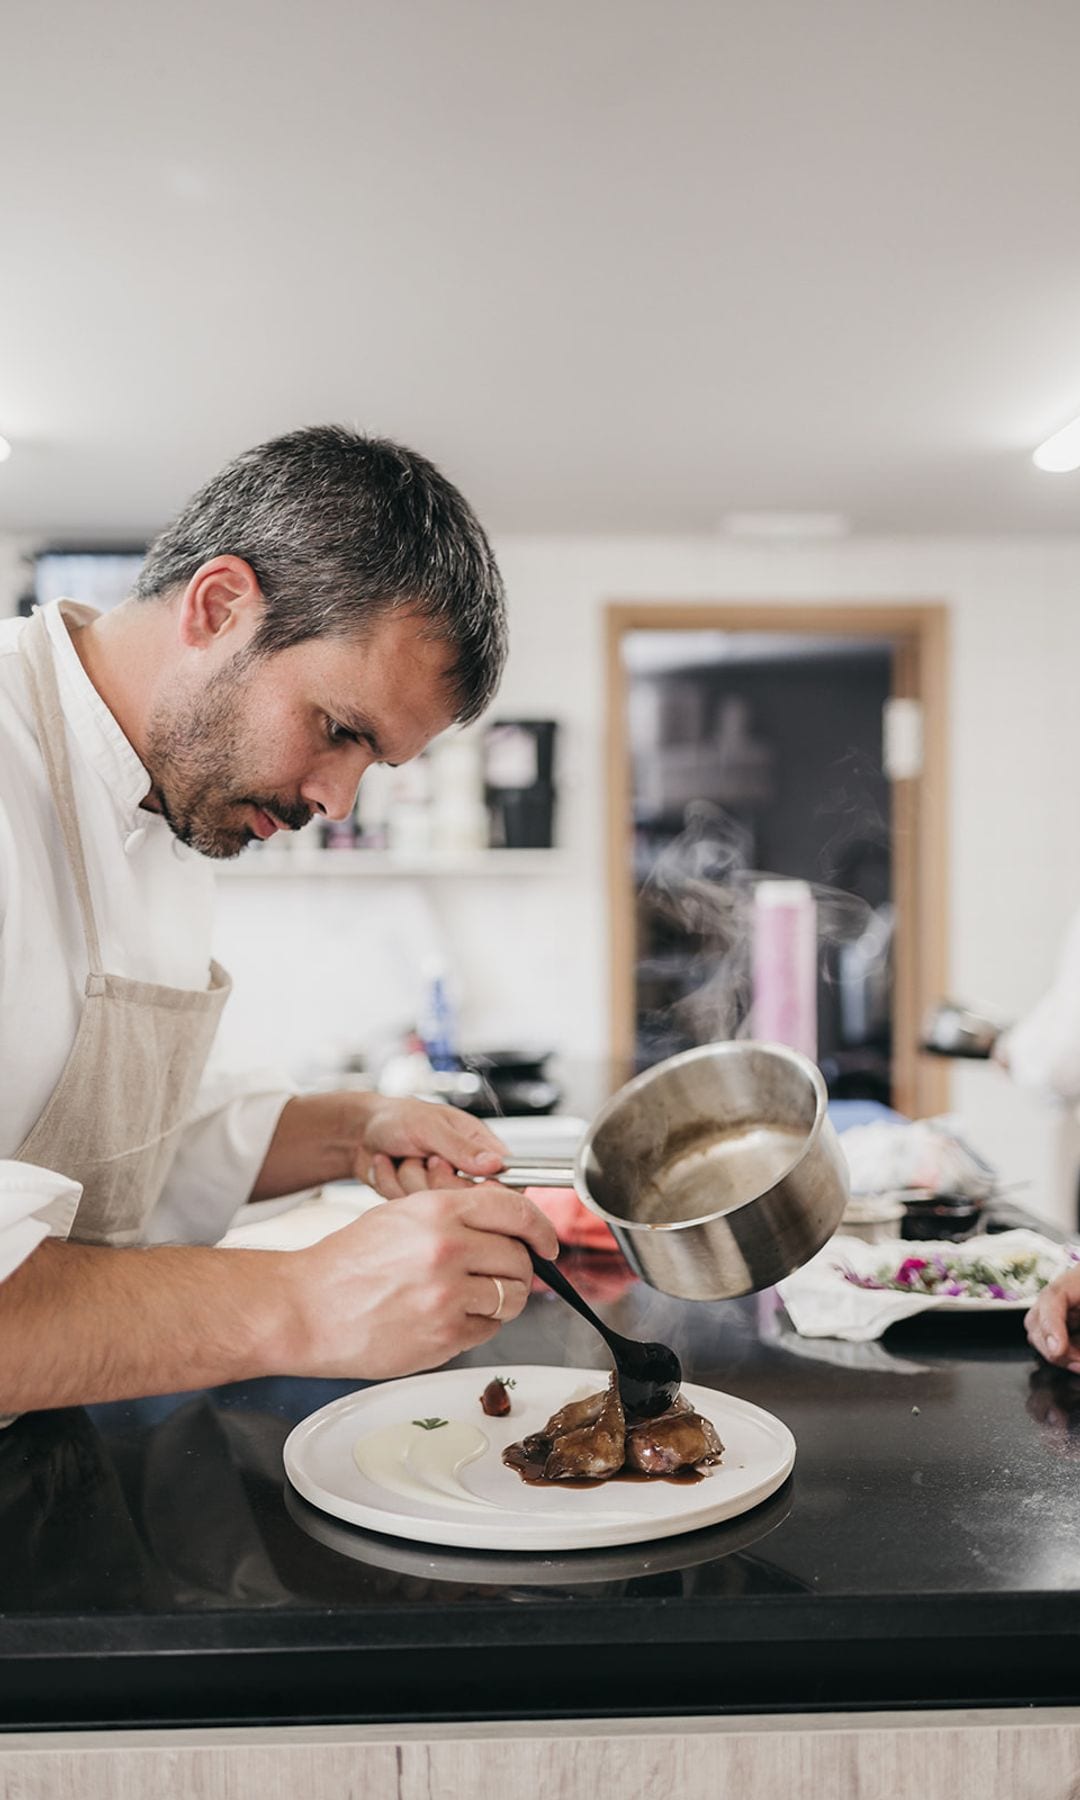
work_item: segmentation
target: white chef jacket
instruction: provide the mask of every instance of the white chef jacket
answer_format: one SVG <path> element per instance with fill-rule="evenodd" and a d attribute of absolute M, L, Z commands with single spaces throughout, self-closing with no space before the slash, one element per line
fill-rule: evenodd
<path fill-rule="evenodd" d="M 61 833 L 37 741 L 17 643 L 24 619 L 0 621 L 0 1277 L 6 1274 L 3 1249 L 38 1232 L 67 1233 L 81 1189 L 54 1172 L 47 1197 L 12 1158 L 41 1113 L 56 1086 L 76 1035 L 88 968 L 84 935 Z M 209 980 L 214 882 L 211 862 L 179 843 L 162 816 L 139 809 L 151 785 L 147 771 L 83 669 L 61 613 L 62 601 L 43 609 L 54 654 L 77 808 L 105 970 L 132 979 L 201 991 Z M 277 1072 L 226 1074 L 212 1056 L 160 1201 L 145 1229 L 146 1241 L 215 1242 L 251 1189 L 292 1086 Z"/>
<path fill-rule="evenodd" d="M 1001 1037 L 1001 1048 L 1011 1074 L 1018 1084 L 1065 1102 L 1080 1101 L 1080 909 L 1072 917 L 1060 951 L 1052 986 L 1035 1007 Z"/>

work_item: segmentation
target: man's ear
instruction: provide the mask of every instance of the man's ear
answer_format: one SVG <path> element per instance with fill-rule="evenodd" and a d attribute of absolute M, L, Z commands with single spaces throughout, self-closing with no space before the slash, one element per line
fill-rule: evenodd
<path fill-rule="evenodd" d="M 258 580 L 251 566 L 238 556 L 224 555 L 212 559 L 200 566 L 181 595 L 177 620 L 178 637 L 184 648 L 202 650 L 228 646 L 230 652 L 242 648 L 254 634 L 262 616 L 264 602 Z"/>

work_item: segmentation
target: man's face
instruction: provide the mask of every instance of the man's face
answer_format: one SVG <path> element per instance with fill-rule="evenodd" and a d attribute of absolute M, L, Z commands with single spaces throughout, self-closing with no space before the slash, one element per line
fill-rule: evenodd
<path fill-rule="evenodd" d="M 262 658 L 239 652 L 200 685 L 160 699 L 149 719 L 144 752 L 154 798 L 178 839 L 214 859 L 234 857 L 254 838 L 267 838 L 280 828 L 300 829 L 316 813 L 340 820 L 350 813 L 363 772 L 374 762 L 402 763 L 414 758 L 454 717 L 445 677 L 454 656 L 447 644 L 426 638 L 415 616 L 397 613 L 379 621 L 365 637 L 318 638 Z"/>

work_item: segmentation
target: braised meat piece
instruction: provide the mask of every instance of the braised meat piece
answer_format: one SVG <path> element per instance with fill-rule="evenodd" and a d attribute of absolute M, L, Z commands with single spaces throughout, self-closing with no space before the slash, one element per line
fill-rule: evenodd
<path fill-rule="evenodd" d="M 503 1460 L 530 1478 L 552 1481 L 576 1478 L 603 1479 L 621 1469 L 624 1459 L 625 1420 L 614 1375 L 607 1389 L 563 1407 L 551 1417 L 541 1432 L 530 1436 L 505 1450 Z"/>
<path fill-rule="evenodd" d="M 647 1475 L 669 1475 L 685 1469 L 699 1469 L 721 1462 L 724 1447 L 711 1423 L 691 1409 L 681 1394 L 668 1412 L 630 1427 L 625 1438 L 625 1461 L 628 1468 Z"/>
<path fill-rule="evenodd" d="M 554 1439 L 544 1470 L 544 1479 L 555 1480 L 579 1477 L 602 1479 L 615 1473 L 623 1466 L 626 1430 L 624 1414 L 615 1377 L 611 1377 L 608 1389 L 601 1397 L 602 1405 L 597 1417 L 561 1431 Z"/>
<path fill-rule="evenodd" d="M 601 1391 L 580 1401 L 570 1403 L 550 1418 L 542 1432 L 529 1435 L 519 1443 L 509 1446 L 502 1459 L 509 1465 L 523 1470 L 535 1467 L 542 1473 L 556 1438 L 572 1430 L 592 1424 L 600 1417 L 606 1397 L 606 1391 Z"/>
<path fill-rule="evenodd" d="M 614 1375 L 607 1389 L 562 1407 L 540 1431 L 507 1448 L 502 1460 L 531 1483 L 574 1479 L 605 1480 L 625 1469 L 628 1474 L 661 1477 L 705 1469 L 722 1461 L 724 1447 L 712 1424 L 694 1411 L 689 1401 L 680 1393 L 666 1414 L 627 1426 Z"/>
<path fill-rule="evenodd" d="M 570 1432 L 592 1425 L 598 1421 L 614 1384 L 614 1375 L 608 1389 L 602 1390 L 581 1400 L 570 1402 L 552 1416 L 536 1439 L 526 1441 L 554 1440 Z"/>

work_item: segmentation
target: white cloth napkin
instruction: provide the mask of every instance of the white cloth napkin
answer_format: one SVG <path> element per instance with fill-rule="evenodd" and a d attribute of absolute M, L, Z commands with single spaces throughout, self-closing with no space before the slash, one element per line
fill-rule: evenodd
<path fill-rule="evenodd" d="M 996 1187 L 996 1173 L 963 1141 L 961 1120 L 949 1117 L 908 1121 L 879 1121 L 845 1130 L 840 1140 L 850 1173 L 852 1194 L 858 1195 L 922 1191 L 986 1199 Z"/>
<path fill-rule="evenodd" d="M 69 1229 L 82 1190 L 81 1185 L 53 1171 L 15 1160 L 3 1159 L 0 1163 L 0 1280 L 6 1279 L 50 1233 L 64 1237 Z"/>
<path fill-rule="evenodd" d="M 1037 1253 L 1041 1271 L 1049 1280 L 1073 1263 L 1067 1248 L 1028 1230 L 1020 1229 L 997 1234 L 976 1236 L 958 1244 L 890 1239 L 871 1244 L 853 1237 L 836 1236 L 808 1263 L 777 1286 L 796 1331 L 804 1337 L 828 1337 L 863 1343 L 879 1337 L 891 1325 L 907 1317 L 945 1305 L 956 1310 L 966 1310 L 977 1304 L 918 1294 L 859 1288 L 844 1278 L 842 1267 L 846 1265 L 861 1275 L 873 1275 L 885 1267 L 898 1267 L 907 1257 L 930 1255 L 936 1250 L 958 1260 L 988 1259 L 996 1262 L 1015 1253 Z M 1007 1303 L 986 1301 L 986 1309 Z"/>
<path fill-rule="evenodd" d="M 373 1207 L 384 1203 L 375 1190 L 361 1183 L 342 1182 L 297 1198 L 283 1210 L 274 1210 L 272 1216 L 245 1217 L 259 1213 L 259 1203 L 241 1210 L 230 1229 L 220 1241 L 219 1247 L 258 1248 L 279 1251 L 306 1248 L 355 1220 Z"/>

